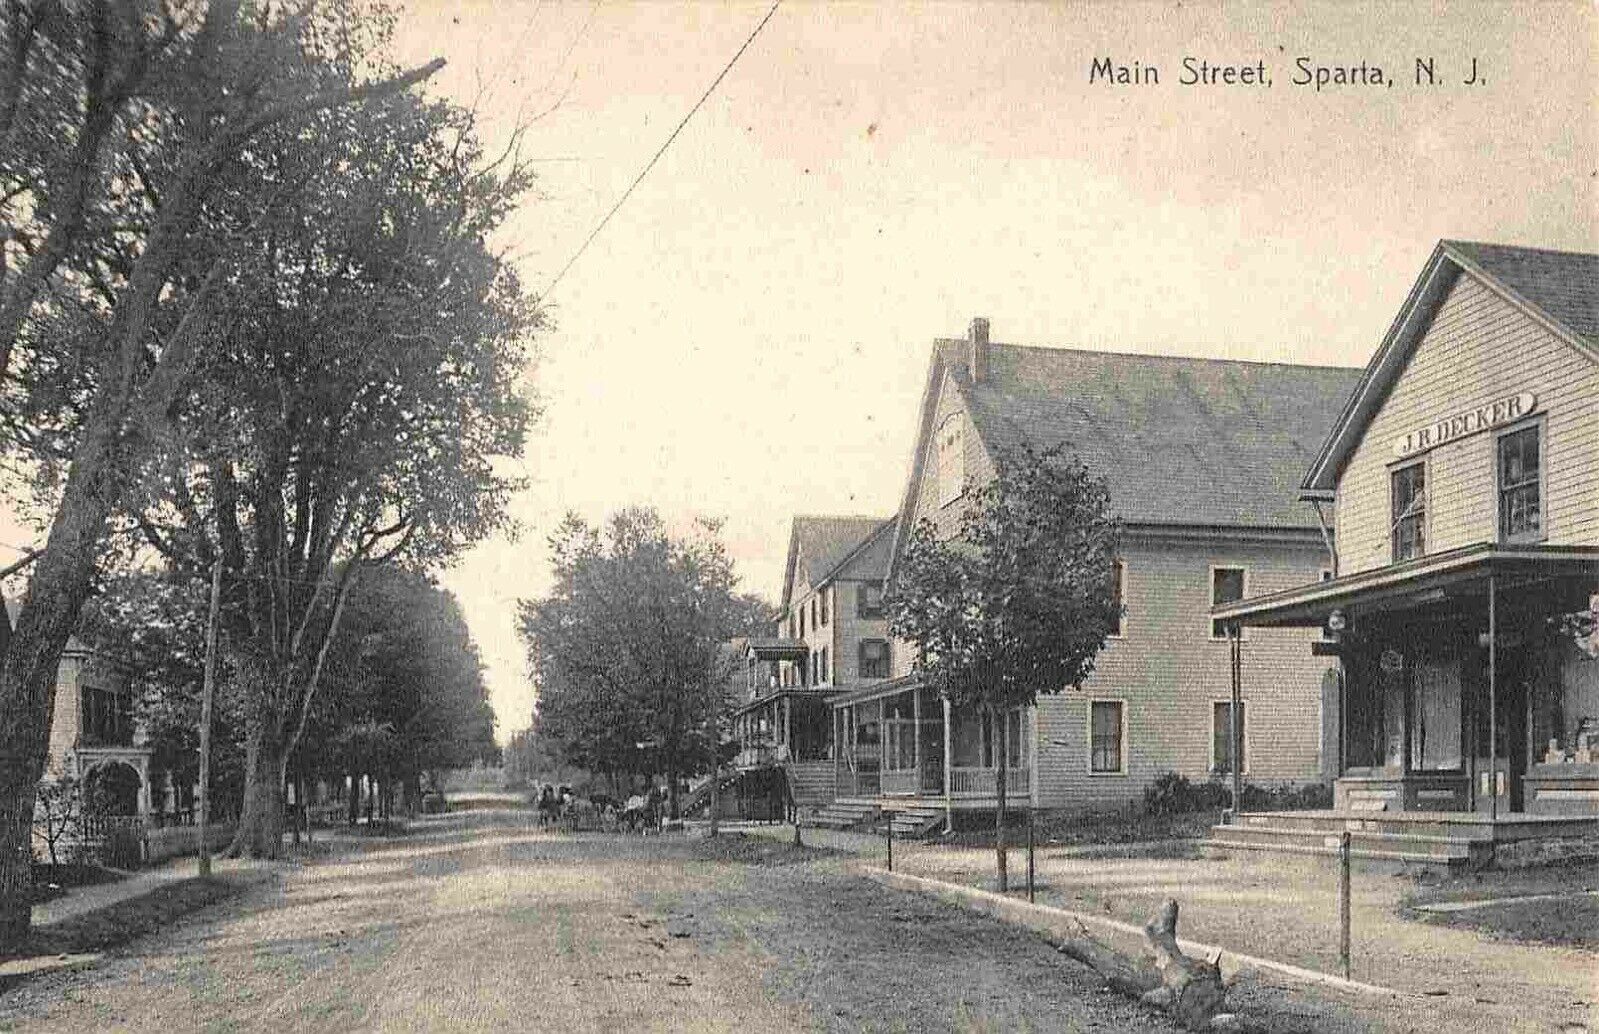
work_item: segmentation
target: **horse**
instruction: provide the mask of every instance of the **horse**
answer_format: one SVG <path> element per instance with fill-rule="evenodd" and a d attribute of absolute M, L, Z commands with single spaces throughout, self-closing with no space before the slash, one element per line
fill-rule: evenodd
<path fill-rule="evenodd" d="M 561 807 L 552 786 L 545 784 L 539 794 L 537 802 L 538 823 L 541 829 L 555 824 L 560 815 Z"/>

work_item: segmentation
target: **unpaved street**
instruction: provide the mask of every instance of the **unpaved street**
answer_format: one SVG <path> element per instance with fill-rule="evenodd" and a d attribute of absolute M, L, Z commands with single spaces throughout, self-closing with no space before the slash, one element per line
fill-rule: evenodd
<path fill-rule="evenodd" d="M 402 838 L 358 844 L 341 856 L 291 867 L 280 882 L 199 914 L 169 932 L 135 943 L 91 969 L 41 978 L 0 996 L 0 1029 L 177 1031 L 518 1030 L 1166 1030 L 1025 933 L 918 897 L 889 892 L 843 871 L 842 862 L 769 843 L 539 833 L 525 812 L 467 812 L 425 820 Z"/>

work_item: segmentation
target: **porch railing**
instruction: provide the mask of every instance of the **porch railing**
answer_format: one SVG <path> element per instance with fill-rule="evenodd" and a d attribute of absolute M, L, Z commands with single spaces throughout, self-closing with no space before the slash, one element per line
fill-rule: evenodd
<path fill-rule="evenodd" d="M 956 767 L 951 770 L 950 792 L 953 797 L 993 797 L 997 794 L 996 779 L 996 769 L 991 767 Z M 1014 795 L 1024 795 L 1030 793 L 1030 770 L 1026 768 L 1006 768 L 1007 797 Z"/>
<path fill-rule="evenodd" d="M 875 771 L 852 771 L 847 768 L 839 771 L 835 793 L 839 797 L 859 797 L 876 796 L 882 792 L 882 773 Z"/>
<path fill-rule="evenodd" d="M 851 770 L 844 768 L 839 771 L 835 791 L 839 797 L 863 797 L 894 794 L 936 796 L 943 795 L 943 775 L 939 767 L 930 765 L 920 769 Z M 991 767 L 958 767 L 951 770 L 950 796 L 958 798 L 992 798 L 996 796 L 996 770 Z M 1007 798 L 1027 797 L 1031 790 L 1030 769 L 1024 767 L 1006 769 Z"/>

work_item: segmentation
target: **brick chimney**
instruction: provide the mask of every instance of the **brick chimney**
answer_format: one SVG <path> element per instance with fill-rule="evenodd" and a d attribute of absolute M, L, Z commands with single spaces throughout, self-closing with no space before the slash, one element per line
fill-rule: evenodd
<path fill-rule="evenodd" d="M 981 382 L 987 377 L 989 361 L 989 320 L 983 317 L 976 317 L 971 320 L 967 339 L 968 349 L 968 367 L 971 380 L 975 383 Z"/>

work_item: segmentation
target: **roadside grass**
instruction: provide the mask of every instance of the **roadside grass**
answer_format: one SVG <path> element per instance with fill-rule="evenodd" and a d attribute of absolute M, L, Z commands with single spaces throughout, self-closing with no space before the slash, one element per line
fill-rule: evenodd
<path fill-rule="evenodd" d="M 126 878 L 127 873 L 93 864 L 63 864 L 35 863 L 32 868 L 33 904 L 41 904 L 64 896 L 76 888 L 116 882 Z"/>
<path fill-rule="evenodd" d="M 252 880 L 226 875 L 216 875 L 204 878 L 195 877 L 161 885 L 146 893 L 68 918 L 33 932 L 26 944 L 4 958 L 23 958 L 107 951 L 167 926 L 178 918 L 233 897 L 252 885 Z"/>
<path fill-rule="evenodd" d="M 1204 810 L 1174 814 L 1147 814 L 1140 812 L 1078 813 L 1042 810 L 1035 817 L 1034 829 L 1035 843 L 1040 848 L 1061 846 L 1076 847 L 1199 839 L 1207 835 L 1211 826 L 1221 822 L 1220 810 Z M 996 839 L 991 816 L 987 824 L 935 837 L 935 842 L 948 846 L 993 848 Z M 1024 809 L 1008 814 L 1007 842 L 1009 846 L 1025 845 L 1027 816 Z"/>
<path fill-rule="evenodd" d="M 1402 915 L 1411 920 L 1472 930 L 1509 941 L 1599 950 L 1599 893 L 1599 871 L 1586 859 L 1569 863 L 1510 870 L 1485 870 L 1477 873 L 1423 877 L 1402 897 Z M 1497 903 L 1461 911 L 1437 912 L 1419 906 L 1480 901 Z M 1543 895 L 1561 895 L 1557 900 Z"/>

